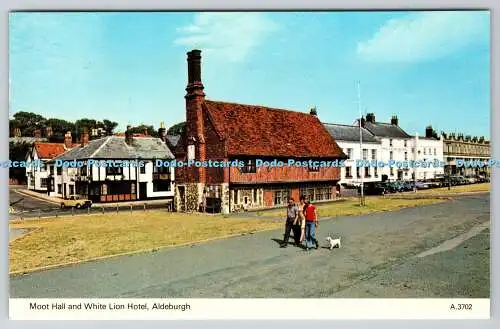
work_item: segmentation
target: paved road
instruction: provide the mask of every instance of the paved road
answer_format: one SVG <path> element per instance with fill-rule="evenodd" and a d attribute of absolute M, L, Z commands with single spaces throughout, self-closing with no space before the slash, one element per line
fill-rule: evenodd
<path fill-rule="evenodd" d="M 343 237 L 343 248 L 330 251 L 324 248 L 308 251 L 292 247 L 285 249 L 277 248 L 283 232 L 277 231 L 254 234 L 198 245 L 159 252 L 122 257 L 30 274 L 11 277 L 10 293 L 12 297 L 158 297 L 355 297 L 489 297 L 489 237 L 490 203 L 488 195 L 465 197 L 445 203 L 357 217 L 343 217 L 322 222 L 319 232 L 320 241 L 331 232 Z M 428 256 L 416 257 L 427 250 Z"/>
<path fill-rule="evenodd" d="M 70 209 L 72 208 L 61 209 L 59 205 L 21 193 L 17 192 L 18 188 L 9 188 L 9 201 L 12 203 L 21 200 L 13 205 L 15 213 L 10 215 L 10 220 L 15 220 L 21 218 L 25 219 L 43 217 L 51 217 L 75 214 L 102 213 L 102 207 L 96 206 L 92 207 L 89 209 Z M 168 205 L 166 203 L 151 203 L 147 205 L 147 209 L 166 209 Z M 143 210 L 143 204 L 138 204 L 133 206 L 134 211 L 139 211 Z M 116 207 L 107 207 L 103 210 L 106 212 L 116 212 Z M 131 207 L 124 205 L 120 207 L 121 211 L 128 211 Z"/>

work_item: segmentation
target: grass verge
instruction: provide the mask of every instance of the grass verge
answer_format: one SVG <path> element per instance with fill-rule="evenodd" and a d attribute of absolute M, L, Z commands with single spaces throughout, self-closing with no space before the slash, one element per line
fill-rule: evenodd
<path fill-rule="evenodd" d="M 141 213 L 98 214 L 90 216 L 75 216 L 51 220 L 37 220 L 10 222 L 10 228 L 32 230 L 28 234 L 9 243 L 10 273 L 23 271 L 28 272 L 38 268 L 78 262 L 109 256 L 142 251 L 151 251 L 162 248 L 188 244 L 235 235 L 282 228 L 282 221 L 284 210 L 274 210 L 260 213 L 267 218 L 273 217 L 277 220 L 257 220 L 253 218 L 231 218 L 221 215 L 210 216 L 194 214 L 171 213 L 163 211 L 153 211 Z M 356 215 L 386 211 L 435 203 L 444 201 L 439 199 L 390 199 L 378 197 L 366 197 L 366 207 L 360 207 L 356 197 L 342 202 L 317 205 L 320 218 Z"/>

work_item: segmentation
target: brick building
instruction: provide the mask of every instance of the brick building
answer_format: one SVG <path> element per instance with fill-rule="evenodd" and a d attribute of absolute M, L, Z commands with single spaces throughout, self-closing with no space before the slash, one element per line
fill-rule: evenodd
<path fill-rule="evenodd" d="M 305 167 L 256 167 L 256 159 L 270 160 L 281 159 L 286 163 L 290 158 L 301 161 L 316 160 L 333 161 L 346 158 L 345 154 L 315 115 L 266 107 L 206 100 L 201 77 L 201 51 L 194 50 L 187 53 L 188 69 L 188 84 L 186 90 L 186 123 L 179 136 L 174 153 L 178 161 L 196 160 L 241 161 L 246 165 L 242 168 L 234 167 L 185 167 L 176 169 L 176 208 L 180 211 L 196 211 L 208 198 L 220 201 L 221 211 L 226 213 L 240 209 L 254 209 L 284 205 L 289 194 L 297 200 L 300 194 L 305 194 L 313 201 L 330 200 L 335 198 L 335 187 L 340 178 L 340 168 L 334 167 L 311 168 Z"/>

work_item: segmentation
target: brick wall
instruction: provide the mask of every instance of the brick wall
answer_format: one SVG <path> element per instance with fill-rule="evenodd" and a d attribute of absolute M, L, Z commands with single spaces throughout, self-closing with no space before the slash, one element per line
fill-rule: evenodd
<path fill-rule="evenodd" d="M 284 182 L 316 181 L 335 181 L 340 179 L 340 168 L 320 168 L 318 172 L 310 172 L 307 168 L 291 167 L 284 166 L 286 167 L 274 167 L 266 168 L 262 167 L 258 168 L 256 173 L 241 173 L 239 168 L 230 167 L 230 183 L 261 183 Z"/>

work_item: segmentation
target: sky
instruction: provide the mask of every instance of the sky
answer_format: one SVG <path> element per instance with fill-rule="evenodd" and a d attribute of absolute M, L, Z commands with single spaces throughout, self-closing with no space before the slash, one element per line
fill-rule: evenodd
<path fill-rule="evenodd" d="M 352 124 L 360 113 L 374 112 L 377 121 L 389 122 L 392 115 L 398 116 L 401 127 L 410 134 L 424 134 L 428 124 L 438 131 L 455 132 L 490 137 L 490 14 L 486 11 L 397 12 L 203 12 L 11 13 L 9 18 L 10 116 L 18 111 L 36 112 L 47 118 L 55 117 L 73 121 L 84 117 L 113 120 L 119 123 L 118 130 L 123 130 L 128 125 L 148 124 L 158 128 L 161 120 L 168 127 L 185 120 L 185 89 L 187 82 L 186 52 L 192 49 L 202 50 L 202 78 L 207 99 L 257 105 L 307 112 L 316 106 L 321 122 Z"/>

